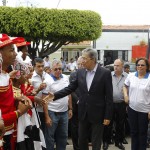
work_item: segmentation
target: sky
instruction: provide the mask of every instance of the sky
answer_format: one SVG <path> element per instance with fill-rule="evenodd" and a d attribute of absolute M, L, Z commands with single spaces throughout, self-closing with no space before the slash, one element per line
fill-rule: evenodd
<path fill-rule="evenodd" d="M 150 0 L 7 0 L 8 2 L 7 6 L 14 6 L 12 7 L 21 6 L 28 6 L 28 7 L 32 5 L 34 7 L 52 8 L 63 9 L 72 9 L 87 10 L 91 10 L 96 12 L 99 13 L 102 19 L 103 25 L 150 25 Z"/>

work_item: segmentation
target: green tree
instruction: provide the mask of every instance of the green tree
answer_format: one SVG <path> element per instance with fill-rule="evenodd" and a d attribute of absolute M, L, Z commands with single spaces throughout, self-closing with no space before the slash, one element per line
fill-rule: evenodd
<path fill-rule="evenodd" d="M 34 8 L 26 8 L 20 7 L 16 8 L 6 7 L 0 7 L 0 32 L 3 33 L 7 33 L 8 35 L 15 36 L 22 36 L 26 38 L 26 40 L 32 41 L 33 42 L 32 47 L 32 52 L 38 51 L 40 57 L 43 57 L 52 53 L 56 51 L 63 45 L 65 45 L 71 42 L 72 43 L 97 39 L 101 34 L 102 27 L 102 23 L 100 15 L 95 12 L 91 11 L 73 10 L 68 10 L 64 9 L 60 10 L 56 9 Z"/>

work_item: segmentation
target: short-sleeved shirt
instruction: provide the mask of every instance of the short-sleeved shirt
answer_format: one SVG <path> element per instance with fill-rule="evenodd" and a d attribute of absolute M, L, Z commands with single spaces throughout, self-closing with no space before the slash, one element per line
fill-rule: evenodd
<path fill-rule="evenodd" d="M 128 75 L 126 72 L 122 72 L 121 76 L 120 77 L 119 79 L 117 76 L 116 76 L 114 71 L 110 73 L 112 74 L 112 79 L 113 91 L 113 102 L 116 103 L 120 103 L 124 101 L 123 92 L 123 90 L 124 82 Z"/>
<path fill-rule="evenodd" d="M 59 80 L 56 80 L 54 76 L 51 76 L 51 82 L 48 82 L 46 81 L 48 84 L 44 92 L 50 92 L 54 93 L 68 86 L 69 84 L 69 80 L 68 76 L 67 76 L 63 74 L 62 74 Z M 54 111 L 55 112 L 64 112 L 68 110 L 68 100 L 69 100 L 68 96 L 66 96 L 64 97 L 52 102 L 49 102 L 48 106 L 48 110 Z"/>
<path fill-rule="evenodd" d="M 150 112 L 150 77 L 149 73 L 146 74 L 144 78 L 140 79 L 138 77 L 138 73 L 136 72 L 132 73 L 130 73 L 126 79 L 125 81 L 125 85 L 129 87 L 129 106 L 134 110 L 140 112 L 146 112 L 144 113 Z"/>

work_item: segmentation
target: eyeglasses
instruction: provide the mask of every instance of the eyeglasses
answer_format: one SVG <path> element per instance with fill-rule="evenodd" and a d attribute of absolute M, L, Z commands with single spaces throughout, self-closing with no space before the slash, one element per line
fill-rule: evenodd
<path fill-rule="evenodd" d="M 92 60 L 92 58 L 86 57 L 82 57 L 82 59 L 83 61 Z"/>
<path fill-rule="evenodd" d="M 137 66 L 141 66 L 142 67 L 146 65 L 142 64 L 137 64 Z"/>
<path fill-rule="evenodd" d="M 57 70 L 61 71 L 63 69 L 61 68 L 55 68 L 54 71 L 58 71 Z"/>

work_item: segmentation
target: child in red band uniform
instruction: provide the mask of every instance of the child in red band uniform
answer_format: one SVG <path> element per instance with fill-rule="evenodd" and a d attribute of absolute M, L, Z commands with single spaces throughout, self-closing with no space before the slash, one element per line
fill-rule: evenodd
<path fill-rule="evenodd" d="M 18 109 L 16 110 L 15 106 L 15 102 L 13 94 L 12 85 L 9 74 L 6 71 L 9 66 L 13 64 L 16 58 L 16 53 L 14 49 L 14 45 L 13 44 L 17 42 L 17 38 L 15 38 L 12 40 L 5 34 L 0 34 L 0 47 L 1 61 L 2 59 L 0 66 L 1 66 L 0 77 L 0 108 L 2 112 L 2 119 L 3 117 L 6 132 L 3 137 L 4 143 L 3 148 L 5 149 L 3 150 L 10 149 L 11 149 L 11 136 L 18 117 L 20 116 L 28 110 L 28 106 L 26 106 L 22 103 L 19 103 L 18 105 Z"/>

